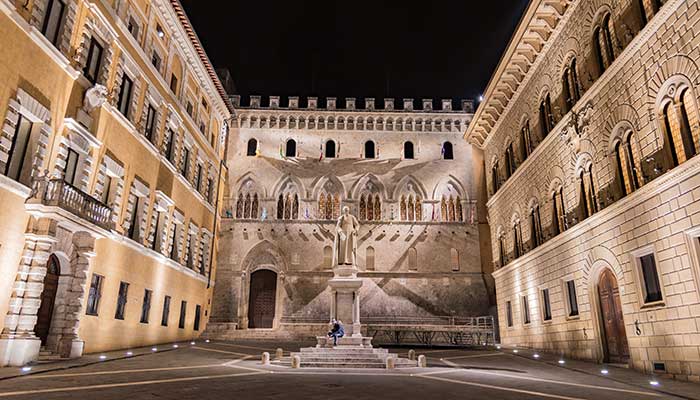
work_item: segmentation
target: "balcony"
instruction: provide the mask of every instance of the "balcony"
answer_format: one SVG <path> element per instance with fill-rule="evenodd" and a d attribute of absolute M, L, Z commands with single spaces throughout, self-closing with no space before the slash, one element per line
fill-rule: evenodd
<path fill-rule="evenodd" d="M 70 184 L 59 178 L 55 178 L 47 181 L 38 182 L 39 184 L 34 196 L 34 199 L 46 206 L 53 207 L 57 207 L 69 212 L 87 222 L 110 231 L 113 227 L 111 208 L 98 200 Z"/>

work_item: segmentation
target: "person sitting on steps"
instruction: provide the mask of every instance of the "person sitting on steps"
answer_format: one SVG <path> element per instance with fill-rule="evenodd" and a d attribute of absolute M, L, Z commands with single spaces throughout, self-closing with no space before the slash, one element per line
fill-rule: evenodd
<path fill-rule="evenodd" d="M 337 339 L 343 337 L 344 335 L 344 328 L 342 322 L 339 320 L 333 319 L 332 322 L 332 327 L 330 331 L 328 332 L 328 336 L 333 338 L 333 343 L 335 347 L 337 344 Z"/>

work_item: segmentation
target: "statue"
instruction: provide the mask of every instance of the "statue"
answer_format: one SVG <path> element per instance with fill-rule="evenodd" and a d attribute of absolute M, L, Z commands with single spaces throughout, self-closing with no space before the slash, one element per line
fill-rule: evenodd
<path fill-rule="evenodd" d="M 333 250 L 333 266 L 346 265 L 356 266 L 357 235 L 359 228 L 359 223 L 356 217 L 349 213 L 349 207 L 345 206 L 342 210 L 342 214 L 339 218 L 336 226 Z"/>
<path fill-rule="evenodd" d="M 94 110 L 102 106 L 105 102 L 107 98 L 108 94 L 106 87 L 100 84 L 96 84 L 86 91 L 83 102 L 83 108 L 85 112 L 89 114 Z"/>

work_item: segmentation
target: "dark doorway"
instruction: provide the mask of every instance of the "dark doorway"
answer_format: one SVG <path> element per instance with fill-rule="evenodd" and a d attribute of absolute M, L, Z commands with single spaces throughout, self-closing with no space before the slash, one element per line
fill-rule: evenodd
<path fill-rule="evenodd" d="M 44 287 L 42 293 L 40 306 L 37 315 L 38 319 L 35 328 L 35 333 L 41 340 L 42 345 L 45 345 L 50 331 L 51 322 L 58 285 L 60 270 L 60 266 L 59 261 L 55 255 L 51 255 L 47 264 L 47 272 L 43 281 Z"/>
<path fill-rule="evenodd" d="M 601 276 L 598 286 L 598 291 L 601 315 L 603 326 L 602 338 L 604 351 L 604 362 L 615 363 L 627 363 L 629 359 L 629 351 L 623 317 L 618 284 L 614 274 L 609 270 L 605 270 Z"/>
<path fill-rule="evenodd" d="M 276 292 L 277 274 L 270 270 L 260 270 L 251 274 L 248 315 L 249 323 L 249 328 L 272 328 L 275 314 Z"/>

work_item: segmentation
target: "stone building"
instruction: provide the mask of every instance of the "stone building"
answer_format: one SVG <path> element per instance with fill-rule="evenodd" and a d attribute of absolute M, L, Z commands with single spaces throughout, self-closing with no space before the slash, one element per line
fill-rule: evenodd
<path fill-rule="evenodd" d="M 484 151 L 487 173 L 488 207 L 501 337 L 505 344 L 546 350 L 571 357 L 626 364 L 643 371 L 669 374 L 681 379 L 700 380 L 700 157 L 695 156 L 700 148 L 699 104 L 700 94 L 700 15 L 698 2 L 679 0 L 595 0 L 557 1 L 532 1 L 488 88 L 465 137 Z"/>
<path fill-rule="evenodd" d="M 0 139 L 0 309 L 0 365 L 22 365 L 39 357 L 40 349 L 68 358 L 85 353 L 190 339 L 201 333 L 207 320 L 214 269 L 214 237 L 226 131 L 232 107 L 177 0 L 128 1 L 12 0 L 0 2 L 0 114 L 3 118 Z"/>
<path fill-rule="evenodd" d="M 341 107 L 335 98 L 327 98 L 322 108 L 317 98 L 308 98 L 303 106 L 297 97 L 290 97 L 284 106 L 276 95 L 265 100 L 253 95 L 249 106 L 241 107 L 235 96 L 236 113 L 229 141 L 228 162 L 230 166 L 221 231 L 217 278 L 211 321 L 207 333 L 214 337 L 310 336 L 323 332 L 331 314 L 328 281 L 332 276 L 332 246 L 336 221 L 344 205 L 361 221 L 357 258 L 364 284 L 360 292 L 362 323 L 401 322 L 417 325 L 431 323 L 449 317 L 487 316 L 493 288 L 488 282 L 490 261 L 482 262 L 480 240 L 488 236 L 483 207 L 485 200 L 478 190 L 483 162 L 462 136 L 472 117 L 472 102 L 464 101 L 462 109 L 452 109 L 452 100 L 443 100 L 440 109 L 433 109 L 433 100 L 423 99 L 421 109 L 414 109 L 414 100 L 406 99 L 396 108 L 393 99 L 384 99 L 382 108 L 371 98 L 364 99 L 364 109 L 351 97 Z"/>

